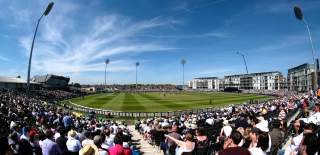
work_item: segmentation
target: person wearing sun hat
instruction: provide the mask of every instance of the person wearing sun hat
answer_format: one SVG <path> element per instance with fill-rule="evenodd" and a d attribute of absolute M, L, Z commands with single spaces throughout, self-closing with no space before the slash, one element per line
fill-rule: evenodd
<path fill-rule="evenodd" d="M 221 131 L 220 136 L 224 136 L 225 138 L 230 136 L 230 135 L 232 131 L 232 127 L 228 125 L 227 125 L 225 126 L 221 129 Z"/>
<path fill-rule="evenodd" d="M 80 141 L 76 139 L 77 135 L 77 134 L 74 130 L 70 130 L 68 133 L 68 139 L 66 144 L 69 152 L 68 154 L 78 154 L 79 150 L 81 149 L 81 145 Z"/>
<path fill-rule="evenodd" d="M 79 151 L 79 155 L 99 155 L 99 152 L 97 147 L 93 144 L 89 144 L 84 147 Z"/>
<path fill-rule="evenodd" d="M 268 147 L 266 151 L 267 153 L 270 152 L 272 144 L 271 141 L 271 137 L 269 133 L 268 121 L 266 120 L 264 120 L 264 119 L 262 116 L 257 118 L 261 121 L 257 124 L 256 123 L 256 128 L 257 128 L 262 132 L 267 134 L 268 136 Z"/>

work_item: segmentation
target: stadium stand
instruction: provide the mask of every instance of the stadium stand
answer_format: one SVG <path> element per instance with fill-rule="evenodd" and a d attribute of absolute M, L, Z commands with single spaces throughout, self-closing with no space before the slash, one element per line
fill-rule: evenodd
<path fill-rule="evenodd" d="M 237 151 L 230 154 L 239 154 L 240 148 L 245 148 L 253 155 L 260 155 L 295 154 L 302 153 L 313 154 L 319 151 L 320 140 L 318 136 L 319 132 L 320 118 L 320 105 L 318 104 L 315 96 L 292 95 L 292 93 L 288 93 L 289 95 L 282 96 L 270 102 L 255 104 L 251 104 L 235 106 L 228 106 L 214 112 L 194 114 L 193 113 L 172 117 L 154 117 L 136 121 L 136 128 L 143 136 L 146 141 L 162 150 L 164 154 L 191 154 L 200 155 L 225 154 L 229 151 Z M 241 133 L 241 140 L 235 147 L 232 135 L 233 131 L 237 131 Z M 306 111 L 313 109 L 309 116 L 303 116 L 304 118 L 294 117 L 301 111 Z M 309 137 L 315 137 L 311 140 L 303 140 L 305 136 L 302 134 L 306 134 Z M 297 120 L 293 122 L 287 125 L 287 121 L 291 121 L 292 119 Z M 289 140 L 291 145 L 284 146 Z M 306 124 L 308 131 L 304 126 L 300 124 Z M 189 153 L 181 153 L 181 149 L 183 151 Z M 295 135 L 289 134 L 294 131 Z"/>
<path fill-rule="evenodd" d="M 21 78 L 17 77 L 6 77 L 0 76 L 0 89 L 7 89 L 22 90 L 26 88 L 27 82 L 27 81 Z M 40 87 L 40 84 L 35 82 L 31 82 L 30 85 L 32 89 L 36 89 Z"/>
<path fill-rule="evenodd" d="M 44 88 L 51 90 L 63 89 L 67 89 L 68 88 L 68 84 L 70 80 L 70 78 L 68 77 L 61 76 L 49 74 L 45 75 L 41 75 L 35 76 L 30 80 L 37 83 L 41 83 Z"/>
<path fill-rule="evenodd" d="M 266 155 L 283 154 L 287 155 L 294 154 L 317 154 L 319 147 L 320 104 L 316 96 L 281 92 L 279 96 L 271 101 L 238 105 L 226 106 L 211 112 L 189 113 L 167 117 L 152 117 L 136 120 L 135 127 L 145 141 L 154 146 L 164 154 L 189 155 L 238 154 Z M 98 118 L 94 111 L 85 115 L 74 112 L 57 105 L 57 101 L 79 96 L 79 94 L 58 90 L 52 91 L 44 90 L 32 92 L 29 97 L 23 92 L 13 90 L 1 89 L 0 94 L 0 154 L 75 154 L 97 154 L 124 155 L 139 154 L 138 149 L 133 147 L 131 138 L 132 136 L 125 122 L 111 121 L 105 118 Z"/>
<path fill-rule="evenodd" d="M 86 116 L 85 116 L 69 111 L 50 102 L 54 98 L 58 100 L 62 100 L 78 95 L 63 91 L 43 91 L 35 92 L 29 97 L 22 92 L 7 90 L 0 90 L 0 122 L 0 154 L 21 154 L 25 155 L 42 154 L 46 155 L 61 154 L 88 154 L 93 153 L 98 154 L 116 154 L 123 151 L 125 155 L 129 155 L 136 151 L 129 147 L 131 137 L 125 123 L 98 119 L 93 112 Z"/>

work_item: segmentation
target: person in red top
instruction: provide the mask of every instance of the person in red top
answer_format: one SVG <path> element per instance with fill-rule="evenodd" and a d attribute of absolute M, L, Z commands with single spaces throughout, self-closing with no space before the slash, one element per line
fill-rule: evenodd
<path fill-rule="evenodd" d="M 123 143 L 123 139 L 122 135 L 118 133 L 118 134 L 115 135 L 114 139 L 114 143 L 115 145 L 113 147 L 109 148 L 109 155 L 125 155 L 124 152 Z"/>
<path fill-rule="evenodd" d="M 302 107 L 303 109 L 308 107 L 309 103 L 308 102 L 308 98 L 304 98 Z"/>
<path fill-rule="evenodd" d="M 302 113 L 303 117 L 308 117 L 309 115 L 308 106 L 309 108 L 308 98 L 304 98 L 302 105 L 302 107 L 303 115 Z"/>
<path fill-rule="evenodd" d="M 239 132 L 235 130 L 233 131 L 232 131 L 230 136 L 227 139 L 224 145 L 224 149 L 218 152 L 218 155 L 251 155 L 249 151 L 245 148 L 239 147 L 238 145 L 241 141 L 243 138 L 240 132 Z"/>
<path fill-rule="evenodd" d="M 124 142 L 123 145 L 123 151 L 124 155 L 132 155 L 132 150 L 130 148 L 128 143 L 126 142 Z"/>

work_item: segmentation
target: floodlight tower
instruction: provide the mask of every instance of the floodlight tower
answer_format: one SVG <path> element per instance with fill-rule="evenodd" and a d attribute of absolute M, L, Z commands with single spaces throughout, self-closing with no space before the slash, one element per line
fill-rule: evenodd
<path fill-rule="evenodd" d="M 31 64 L 33 51 L 35 38 L 36 36 L 39 24 L 43 16 L 47 16 L 50 12 L 54 4 L 53 2 L 50 2 L 47 7 L 46 9 L 42 14 L 38 20 L 37 23 L 33 38 L 30 51 L 29 61 L 28 66 L 27 81 L 27 87 L 26 92 L 29 96 L 30 88 L 30 76 Z"/>
<path fill-rule="evenodd" d="M 318 73 L 317 64 L 315 56 L 315 49 L 314 47 L 312 38 L 309 26 L 307 22 L 303 17 L 303 14 L 301 8 L 298 6 L 294 6 L 294 13 L 297 19 L 301 21 L 305 24 L 306 29 L 308 33 L 309 39 L 310 42 L 312 55 L 314 63 L 315 77 L 314 81 L 315 83 L 315 90 L 319 89 L 318 88 Z"/>
<path fill-rule="evenodd" d="M 105 89 L 106 88 L 106 84 L 107 72 L 107 65 L 108 65 L 110 61 L 111 60 L 107 59 L 105 61 L 105 80 L 104 78 L 105 82 L 104 80 Z"/>
<path fill-rule="evenodd" d="M 140 66 L 140 63 L 138 62 L 135 63 L 136 69 L 136 92 L 138 88 L 138 66 Z"/>
<path fill-rule="evenodd" d="M 180 63 L 182 64 L 182 89 L 184 89 L 184 75 L 185 77 L 184 73 L 184 69 L 186 62 L 185 58 L 184 60 L 183 58 Z"/>

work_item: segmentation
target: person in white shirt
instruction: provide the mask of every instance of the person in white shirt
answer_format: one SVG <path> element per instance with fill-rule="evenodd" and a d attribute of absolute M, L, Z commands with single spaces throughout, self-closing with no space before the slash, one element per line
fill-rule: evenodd
<path fill-rule="evenodd" d="M 58 132 L 56 132 L 54 135 L 54 139 L 55 141 L 62 135 Z"/>
<path fill-rule="evenodd" d="M 85 131 L 84 135 L 85 139 L 81 142 L 82 147 L 86 147 L 84 146 L 89 145 L 94 144 L 92 139 L 90 138 L 91 134 L 89 131 Z"/>
<path fill-rule="evenodd" d="M 164 122 L 161 123 L 162 128 L 163 127 L 167 127 L 171 125 L 167 122 L 169 121 L 165 119 Z"/>
<path fill-rule="evenodd" d="M 188 132 L 185 136 L 185 141 L 182 141 L 168 135 L 164 135 L 166 136 L 166 138 L 170 139 L 175 142 L 178 146 L 176 149 L 176 150 L 175 154 L 177 155 L 181 155 L 185 152 L 191 152 L 193 151 L 195 147 L 195 143 L 191 140 L 193 140 L 193 136 L 189 133 Z"/>
<path fill-rule="evenodd" d="M 313 123 L 317 125 L 320 125 L 320 105 L 319 103 L 315 105 L 314 112 L 310 114 L 311 115 L 307 118 L 302 118 L 300 119 L 306 123 Z"/>
<path fill-rule="evenodd" d="M 113 132 L 113 134 L 116 134 L 118 131 L 118 125 L 116 123 L 112 123 L 114 124 L 111 126 L 111 128 Z"/>
<path fill-rule="evenodd" d="M 249 150 L 252 155 L 266 155 L 266 152 L 269 146 L 269 137 L 267 133 L 261 132 L 263 133 L 258 134 L 258 136 L 256 137 L 258 137 L 257 141 L 256 146 L 252 145 L 251 144 Z M 251 136 L 251 133 L 250 134 Z"/>
<path fill-rule="evenodd" d="M 78 154 L 78 153 L 81 148 L 81 146 L 80 141 L 76 139 L 77 133 L 73 130 L 72 130 L 68 132 L 68 139 L 66 144 L 67 146 L 67 148 L 69 152 L 69 154 Z"/>
<path fill-rule="evenodd" d="M 102 145 L 102 148 L 107 149 L 113 146 L 114 142 L 114 135 L 112 134 L 111 133 L 110 129 L 106 129 L 104 130 L 105 136 L 106 134 L 105 140 Z"/>

